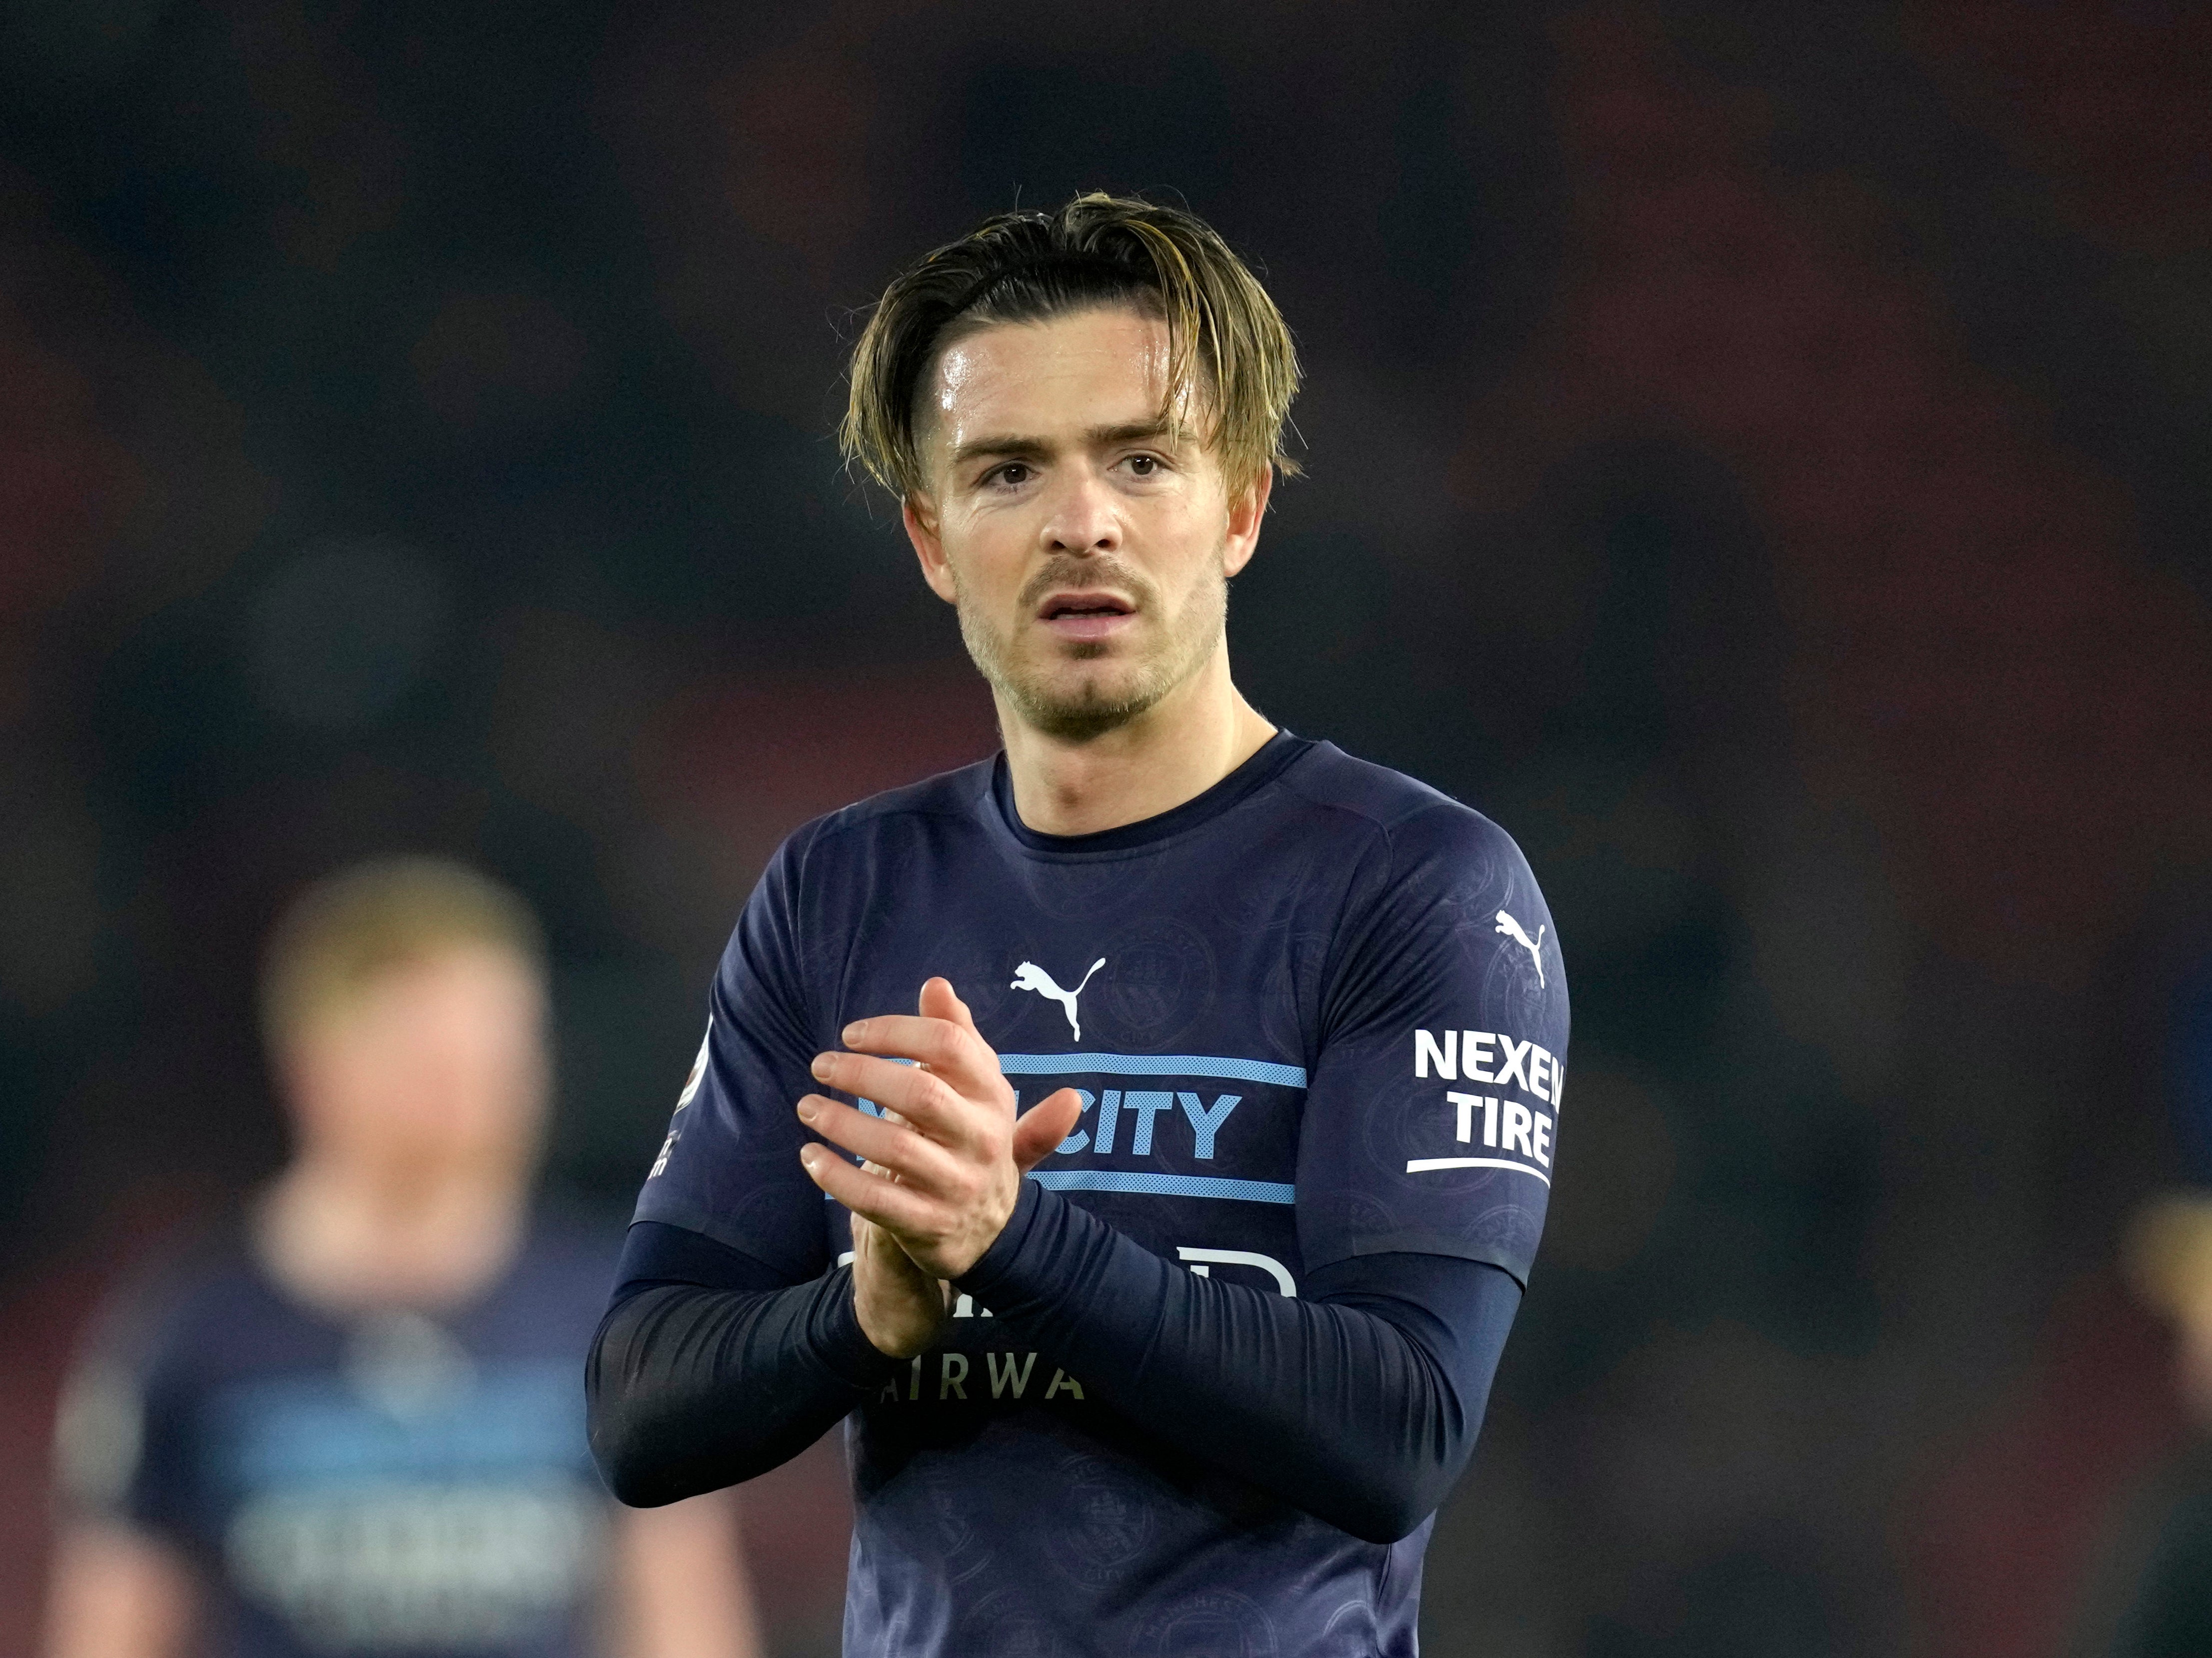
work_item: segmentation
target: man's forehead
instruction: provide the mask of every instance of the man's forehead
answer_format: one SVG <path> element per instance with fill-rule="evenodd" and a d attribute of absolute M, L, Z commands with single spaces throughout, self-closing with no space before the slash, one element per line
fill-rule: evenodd
<path fill-rule="evenodd" d="M 1068 431 L 1127 425 L 1158 417 L 1167 377 L 1170 342 L 1165 324 L 1127 307 L 1112 307 L 1030 322 L 995 324 L 957 337 L 939 354 L 921 401 L 928 436 L 962 444 L 987 428 Z"/>

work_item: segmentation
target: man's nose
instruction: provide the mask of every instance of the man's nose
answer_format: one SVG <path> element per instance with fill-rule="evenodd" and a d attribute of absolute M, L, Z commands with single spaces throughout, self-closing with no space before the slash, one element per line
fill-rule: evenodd
<path fill-rule="evenodd" d="M 1104 480 L 1085 470 L 1070 474 L 1055 494 L 1042 528 L 1043 549 L 1047 553 L 1086 555 L 1112 551 L 1119 547 L 1121 527 L 1118 506 Z"/>

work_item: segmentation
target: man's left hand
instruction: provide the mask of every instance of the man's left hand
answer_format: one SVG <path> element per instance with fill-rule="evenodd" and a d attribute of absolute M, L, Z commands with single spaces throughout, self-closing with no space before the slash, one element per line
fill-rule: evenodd
<path fill-rule="evenodd" d="M 875 1102 L 896 1117 L 875 1117 L 819 1094 L 799 1101 L 799 1116 L 824 1139 L 866 1160 L 872 1168 L 859 1168 L 811 1142 L 800 1151 L 807 1173 L 825 1193 L 891 1235 L 915 1264 L 942 1280 L 963 1275 L 994 1242 L 1015 1209 L 1022 1174 L 1065 1139 L 1080 1114 L 1080 1099 L 1073 1089 L 1061 1089 L 1017 1118 L 1013 1091 L 1000 1071 L 997 1055 L 977 1031 L 969 1010 L 942 977 L 924 985 L 917 1016 L 884 1016 L 855 1021 L 842 1033 L 850 1052 L 822 1054 L 811 1067 L 818 1083 Z"/>

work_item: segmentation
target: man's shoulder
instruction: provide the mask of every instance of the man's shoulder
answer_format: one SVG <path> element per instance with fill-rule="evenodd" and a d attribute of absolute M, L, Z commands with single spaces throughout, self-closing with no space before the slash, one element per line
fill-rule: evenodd
<path fill-rule="evenodd" d="M 1317 741 L 1282 774 L 1281 785 L 1310 804 L 1364 826 L 1369 837 L 1396 863 L 1404 865 L 1437 856 L 1520 858 L 1518 848 L 1502 828 L 1473 807 L 1405 773 L 1348 754 L 1331 743 Z"/>
<path fill-rule="evenodd" d="M 252 1256 L 240 1222 L 233 1216 L 213 1223 L 181 1228 L 122 1273 L 102 1297 L 85 1345 L 94 1357 L 143 1372 L 164 1368 L 236 1330 L 243 1310 L 268 1298 L 265 1282 Z"/>
<path fill-rule="evenodd" d="M 804 860 L 819 855 L 839 856 L 864 851 L 872 838 L 927 820 L 977 821 L 981 805 L 989 797 L 994 760 L 988 759 L 867 797 L 810 821 L 792 833 L 785 843 L 787 853 Z"/>

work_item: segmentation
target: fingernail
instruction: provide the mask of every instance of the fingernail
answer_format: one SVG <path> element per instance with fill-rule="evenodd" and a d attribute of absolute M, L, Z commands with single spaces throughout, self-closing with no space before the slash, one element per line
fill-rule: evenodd
<path fill-rule="evenodd" d="M 801 1121 L 810 1124 L 813 1123 L 817 1114 L 817 1107 L 811 1096 L 801 1099 L 796 1106 L 797 1114 Z"/>
<path fill-rule="evenodd" d="M 818 1079 L 827 1080 L 830 1073 L 834 1056 L 823 1054 L 817 1055 L 812 1063 L 811 1069 L 812 1074 Z"/>
<path fill-rule="evenodd" d="M 841 1034 L 841 1038 L 848 1047 L 857 1044 L 865 1034 L 866 1021 L 852 1023 L 844 1028 Z"/>
<path fill-rule="evenodd" d="M 821 1154 L 819 1148 L 811 1142 L 801 1148 L 799 1155 L 803 1166 L 811 1169 L 814 1163 Z"/>

